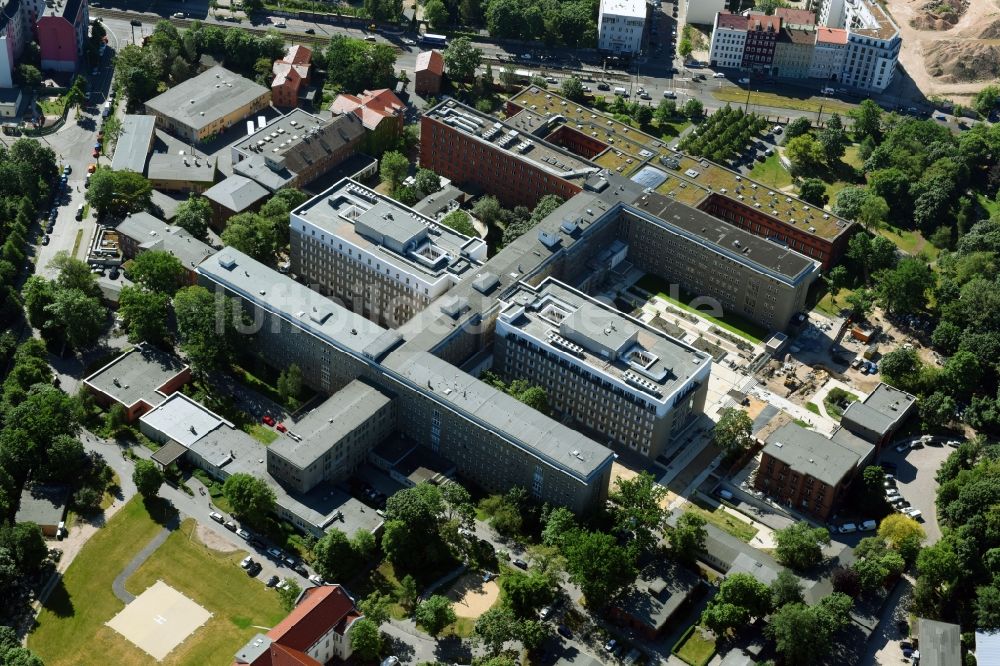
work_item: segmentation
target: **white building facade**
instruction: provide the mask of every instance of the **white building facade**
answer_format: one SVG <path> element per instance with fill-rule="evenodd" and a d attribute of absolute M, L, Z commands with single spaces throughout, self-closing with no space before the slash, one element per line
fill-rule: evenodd
<path fill-rule="evenodd" d="M 725 0 L 686 0 L 685 8 L 685 22 L 691 24 L 699 24 L 706 25 L 713 24 L 716 14 L 724 10 L 726 4 Z"/>
<path fill-rule="evenodd" d="M 817 31 L 816 43 L 812 55 L 812 59 L 809 70 L 809 77 L 831 81 L 839 81 L 843 70 L 844 62 L 847 51 L 847 31 L 839 28 L 819 27 Z"/>
<path fill-rule="evenodd" d="M 749 22 L 748 18 L 744 16 L 725 13 L 716 13 L 710 49 L 710 62 L 713 67 L 726 68 L 737 68 L 741 66 L 745 47 Z"/>
<path fill-rule="evenodd" d="M 882 92 L 890 85 L 893 79 L 901 46 L 901 38 L 897 27 L 884 9 L 869 0 L 848 0 L 846 7 L 847 50 L 841 77 L 842 82 L 867 91 Z"/>
<path fill-rule="evenodd" d="M 598 50 L 623 55 L 639 54 L 641 48 L 648 10 L 645 0 L 601 0 L 598 21 Z"/>

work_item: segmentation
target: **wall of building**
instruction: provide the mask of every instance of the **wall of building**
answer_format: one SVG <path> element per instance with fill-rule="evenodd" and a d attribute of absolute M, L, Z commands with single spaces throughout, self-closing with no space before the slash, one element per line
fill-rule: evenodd
<path fill-rule="evenodd" d="M 821 520 L 827 520 L 834 511 L 849 483 L 849 479 L 842 479 L 834 488 L 808 475 L 792 469 L 784 463 L 763 452 L 755 481 L 755 488 L 796 510 L 809 514 Z"/>
<path fill-rule="evenodd" d="M 441 88 L 441 83 L 442 77 L 429 70 L 422 70 L 415 73 L 415 92 L 420 95 L 434 95 L 439 93 Z"/>
<path fill-rule="evenodd" d="M 645 18 L 619 15 L 610 12 L 606 13 L 602 3 L 598 19 L 598 50 L 619 54 L 637 54 L 640 50 L 645 24 Z"/>
<path fill-rule="evenodd" d="M 36 29 L 40 48 L 42 69 L 63 72 L 72 72 L 76 70 L 79 46 L 77 40 L 77 34 L 74 26 L 61 16 L 44 16 L 38 21 Z"/>
<path fill-rule="evenodd" d="M 521 205 L 533 208 L 544 194 L 556 194 L 566 200 L 582 190 L 580 186 L 548 173 L 511 153 L 482 142 L 433 118 L 424 115 L 421 120 L 421 166 L 430 169 L 454 182 L 458 186 L 476 186 L 496 196 L 503 206 L 510 208 Z"/>
<path fill-rule="evenodd" d="M 262 95 L 237 109 L 214 120 L 200 129 L 193 127 L 182 121 L 160 113 L 146 105 L 146 114 L 155 116 L 157 127 L 173 134 L 179 138 L 189 141 L 200 141 L 208 137 L 224 131 L 233 125 L 244 120 L 248 116 L 269 106 L 272 97 L 269 88 Z"/>
<path fill-rule="evenodd" d="M 686 0 L 686 23 L 704 25 L 712 25 L 716 14 L 726 8 L 726 4 L 725 0 Z"/>
<path fill-rule="evenodd" d="M 846 50 L 846 46 L 841 44 L 833 44 L 817 43 L 813 51 L 808 77 L 817 78 L 833 81 L 839 81 L 842 73 Z"/>
<path fill-rule="evenodd" d="M 774 53 L 773 66 L 776 76 L 787 78 L 804 78 L 809 76 L 814 48 L 813 44 L 795 43 L 781 40 L 777 42 Z"/>
<path fill-rule="evenodd" d="M 730 68 L 737 68 L 742 65 L 747 33 L 747 31 L 727 28 L 716 28 L 713 32 L 710 50 L 710 62 L 713 67 Z"/>

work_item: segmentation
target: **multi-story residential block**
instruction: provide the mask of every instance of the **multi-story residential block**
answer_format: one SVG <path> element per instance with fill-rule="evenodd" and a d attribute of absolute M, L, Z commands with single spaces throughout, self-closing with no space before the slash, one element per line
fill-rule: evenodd
<path fill-rule="evenodd" d="M 395 326 L 402 324 L 446 292 L 466 274 L 486 259 L 487 245 L 482 239 L 467 237 L 424 216 L 352 180 L 345 179 L 292 212 L 290 226 L 292 271 L 319 287 L 321 292 L 335 297 L 365 316 Z"/>
<path fill-rule="evenodd" d="M 646 0 L 601 0 L 599 7 L 598 26 L 598 50 L 621 55 L 631 55 L 640 53 L 646 23 L 648 8 Z"/>
<path fill-rule="evenodd" d="M 274 62 L 272 68 L 274 76 L 271 85 L 272 103 L 278 107 L 297 107 L 305 93 L 311 78 L 311 49 L 301 45 L 294 45 L 289 47 L 284 57 Z"/>
<path fill-rule="evenodd" d="M 267 471 L 276 480 L 295 492 L 307 493 L 323 481 L 338 483 L 346 480 L 366 459 L 370 451 L 392 434 L 396 427 L 394 405 L 390 397 L 372 385 L 355 379 L 294 425 L 294 437 L 283 437 L 267 448 Z"/>
<path fill-rule="evenodd" d="M 287 617 L 265 634 L 258 633 L 242 648 L 236 653 L 232 666 L 318 666 L 350 659 L 352 652 L 349 634 L 355 622 L 364 616 L 356 609 L 354 600 L 341 585 L 323 585 L 316 587 L 308 587 L 296 601 L 296 606 Z"/>
<path fill-rule="evenodd" d="M 218 173 L 216 157 L 180 155 L 165 153 L 154 153 L 149 158 L 146 173 L 152 187 L 161 191 L 190 192 L 201 193 L 214 185 Z"/>
<path fill-rule="evenodd" d="M 231 147 L 231 157 L 234 173 L 252 179 L 271 192 L 287 187 L 296 188 L 305 186 L 328 172 L 358 152 L 364 139 L 365 129 L 356 115 L 337 115 L 327 121 L 297 108 L 261 127 Z"/>
<path fill-rule="evenodd" d="M 41 69 L 63 72 L 72 72 L 76 70 L 86 48 L 89 23 L 89 9 L 87 0 L 62 0 L 51 5 L 46 3 L 45 8 L 39 13 L 35 29 L 40 49 Z"/>
<path fill-rule="evenodd" d="M 872 446 L 844 429 L 838 429 L 830 438 L 793 423 L 786 423 L 767 437 L 754 483 L 756 488 L 785 505 L 826 521 L 837 509 L 855 475 L 870 462 L 874 450 Z"/>
<path fill-rule="evenodd" d="M 210 223 L 213 228 L 220 232 L 224 229 L 225 222 L 234 215 L 245 212 L 254 212 L 259 209 L 271 193 L 256 181 L 239 174 L 235 174 L 224 179 L 203 192 L 203 196 L 208 200 L 212 209 L 212 217 Z"/>
<path fill-rule="evenodd" d="M 773 240 L 820 262 L 828 270 L 841 256 L 854 229 L 854 224 L 785 193 L 779 193 L 705 159 L 695 159 L 669 149 L 659 138 L 653 137 L 597 111 L 535 87 L 527 87 L 507 102 L 508 119 L 502 123 L 449 99 L 427 113 L 421 138 L 422 155 L 430 155 L 434 170 L 453 179 L 458 184 L 471 183 L 496 196 L 508 206 L 519 204 L 532 206 L 542 194 L 550 191 L 566 198 L 580 191 L 602 169 L 643 183 L 653 191 L 712 214 L 757 235 Z M 437 119 L 454 117 L 447 125 Z"/>
<path fill-rule="evenodd" d="M 884 8 L 872 0 L 846 0 L 846 24 L 848 43 L 840 81 L 848 85 L 874 92 L 884 91 L 893 80 L 902 40 L 898 28 Z"/>
<path fill-rule="evenodd" d="M 440 92 L 445 70 L 443 56 L 437 51 L 432 50 L 418 53 L 414 73 L 414 90 L 419 95 L 436 95 Z"/>
<path fill-rule="evenodd" d="M 195 283 L 195 269 L 205 259 L 216 252 L 212 247 L 194 237 L 183 228 L 169 225 L 161 220 L 146 212 L 138 212 L 130 215 L 120 222 L 116 229 L 122 254 L 125 259 L 133 259 L 143 252 L 153 250 L 166 252 L 178 258 L 186 270 L 188 283 Z"/>
<path fill-rule="evenodd" d="M 783 27 L 779 33 L 775 48 L 772 66 L 772 71 L 775 76 L 790 78 L 804 78 L 809 76 L 815 49 L 816 35 L 815 30 L 809 29 Z"/>
<path fill-rule="evenodd" d="M 330 109 L 335 114 L 352 114 L 361 120 L 366 132 L 363 149 L 370 154 L 381 155 L 387 148 L 391 147 L 402 133 L 406 106 L 389 88 L 372 91 L 365 90 L 361 95 L 340 94 L 332 103 Z"/>
<path fill-rule="evenodd" d="M 821 25 L 833 28 L 843 28 L 847 25 L 846 16 L 847 18 L 846 9 L 847 0 L 821 0 L 818 12 L 818 20 Z"/>
<path fill-rule="evenodd" d="M 214 66 L 198 75 L 179 84 L 145 103 L 146 113 L 156 117 L 157 126 L 186 141 L 197 142 L 224 131 L 253 114 L 269 106 L 271 94 L 269 89 L 219 66 Z"/>
<path fill-rule="evenodd" d="M 844 67 L 844 62 L 847 52 L 847 31 L 841 28 L 819 27 L 816 32 L 816 40 L 809 71 L 808 77 L 834 81 L 840 80 Z"/>
<path fill-rule="evenodd" d="M 0 11 L 0 88 L 11 88 L 13 84 L 13 74 L 17 64 L 17 60 L 22 54 L 26 41 L 31 39 L 30 28 L 34 24 L 34 20 L 27 20 L 26 15 L 29 11 L 21 0 L 7 0 Z"/>
<path fill-rule="evenodd" d="M 494 368 L 509 379 L 525 379 L 546 389 L 549 403 L 561 421 L 569 422 L 615 449 L 635 452 L 654 460 L 703 410 L 711 364 L 711 357 L 551 278 L 534 287 L 525 284 L 501 301 L 495 336 Z"/>
<path fill-rule="evenodd" d="M 721 11 L 715 15 L 714 25 L 710 49 L 710 62 L 712 67 L 727 68 L 738 68 L 742 65 L 749 23 L 749 18 L 742 15 Z"/>
<path fill-rule="evenodd" d="M 747 35 L 741 65 L 742 69 L 771 75 L 775 49 L 781 26 L 781 18 L 776 16 L 770 16 L 759 13 L 749 13 Z"/>
<path fill-rule="evenodd" d="M 713 24 L 716 14 L 725 11 L 726 4 L 725 0 L 685 0 L 685 21 L 690 24 L 709 25 Z"/>

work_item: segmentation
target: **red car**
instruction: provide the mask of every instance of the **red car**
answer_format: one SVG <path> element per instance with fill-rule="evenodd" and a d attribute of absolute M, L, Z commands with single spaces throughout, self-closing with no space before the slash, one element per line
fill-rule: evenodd
<path fill-rule="evenodd" d="M 96 149 L 95 148 L 92 152 L 92 157 L 97 158 L 101 157 L 100 156 L 100 152 Z"/>
<path fill-rule="evenodd" d="M 278 431 L 283 433 L 287 431 L 286 427 L 282 422 L 278 422 L 275 427 Z"/>
<path fill-rule="evenodd" d="M 262 418 L 263 423 L 264 423 L 269 426 L 274 426 L 275 424 L 275 420 L 272 416 L 268 415 L 264 415 Z"/>

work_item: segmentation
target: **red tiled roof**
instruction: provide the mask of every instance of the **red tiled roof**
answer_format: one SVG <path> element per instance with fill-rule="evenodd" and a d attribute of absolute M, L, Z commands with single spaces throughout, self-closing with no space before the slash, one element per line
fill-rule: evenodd
<path fill-rule="evenodd" d="M 312 51 L 307 47 L 300 45 L 294 45 L 289 47 L 284 58 L 282 60 L 288 63 L 298 65 L 309 64 L 311 61 L 311 55 Z"/>
<path fill-rule="evenodd" d="M 742 15 L 726 13 L 718 13 L 718 26 L 724 28 L 745 30 L 748 28 L 749 22 L 748 18 Z"/>
<path fill-rule="evenodd" d="M 270 666 L 323 666 L 320 662 L 302 651 L 289 648 L 277 643 L 272 643 L 270 651 Z"/>
<path fill-rule="evenodd" d="M 444 71 L 444 63 L 442 55 L 438 52 L 433 50 L 419 53 L 416 60 L 415 72 L 418 72 L 427 70 L 438 76 L 442 75 Z"/>
<path fill-rule="evenodd" d="M 815 25 L 815 14 L 811 11 L 801 9 L 797 9 L 785 7 L 776 8 L 774 15 L 784 20 L 788 23 L 799 25 Z"/>
<path fill-rule="evenodd" d="M 308 588 L 296 607 L 283 621 L 267 632 L 267 636 L 284 647 L 299 651 L 307 649 L 321 637 L 355 610 L 353 601 L 339 584 Z"/>
<path fill-rule="evenodd" d="M 824 43 L 846 45 L 847 43 L 847 32 L 845 29 L 822 27 L 817 28 L 817 43 Z"/>
<path fill-rule="evenodd" d="M 781 18 L 777 16 L 771 16 L 760 14 L 751 14 L 749 18 L 749 25 L 750 29 L 770 30 L 777 32 L 781 26 Z"/>
<path fill-rule="evenodd" d="M 364 91 L 361 96 L 342 94 L 335 99 L 330 108 L 333 113 L 353 113 L 361 119 L 365 127 L 370 130 L 374 129 L 384 118 L 402 115 L 405 109 L 403 102 L 389 89 L 381 89 L 374 91 Z"/>

